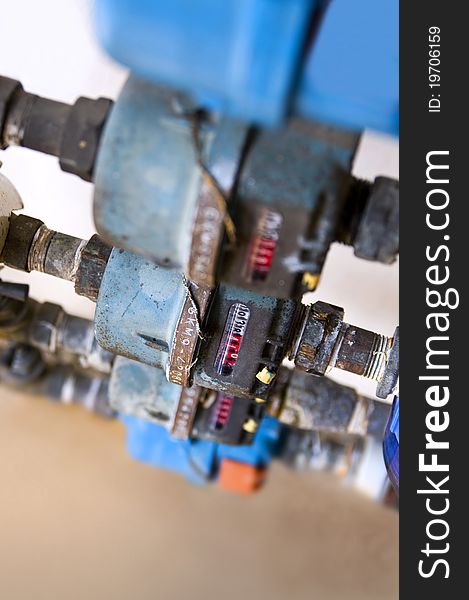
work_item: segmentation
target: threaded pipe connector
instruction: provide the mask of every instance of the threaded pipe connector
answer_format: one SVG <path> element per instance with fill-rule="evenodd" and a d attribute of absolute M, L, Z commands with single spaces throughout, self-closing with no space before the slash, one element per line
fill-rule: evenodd
<path fill-rule="evenodd" d="M 374 340 L 372 348 L 369 355 L 369 359 L 366 365 L 363 375 L 365 377 L 377 381 L 381 381 L 389 359 L 389 354 L 393 344 L 393 338 L 387 337 L 380 334 L 374 334 Z"/>

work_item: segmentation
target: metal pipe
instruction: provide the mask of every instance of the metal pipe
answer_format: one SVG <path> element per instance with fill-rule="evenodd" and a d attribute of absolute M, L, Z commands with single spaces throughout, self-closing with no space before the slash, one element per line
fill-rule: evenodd
<path fill-rule="evenodd" d="M 94 100 L 81 97 L 72 105 L 38 96 L 24 91 L 20 82 L 6 77 L 0 77 L 0 148 L 11 146 L 22 146 L 58 157 L 62 170 L 75 174 L 87 181 L 91 181 L 100 141 L 101 133 L 113 104 L 111 100 L 103 98 Z"/>
<path fill-rule="evenodd" d="M 92 236 L 91 240 L 86 240 L 51 230 L 41 221 L 25 215 L 19 215 L 11 214 L 9 228 L 0 259 L 7 266 L 28 272 L 37 271 L 74 282 L 76 293 L 96 302 L 103 274 L 112 249 L 98 235 Z"/>
<path fill-rule="evenodd" d="M 83 251 L 88 241 L 51 230 L 43 224 L 37 231 L 30 248 L 28 256 L 28 271 L 37 271 L 46 273 L 62 279 L 74 282 L 79 268 Z"/>

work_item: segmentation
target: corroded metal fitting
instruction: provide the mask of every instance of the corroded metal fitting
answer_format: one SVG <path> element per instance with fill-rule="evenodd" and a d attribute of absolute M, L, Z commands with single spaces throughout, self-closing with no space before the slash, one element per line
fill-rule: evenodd
<path fill-rule="evenodd" d="M 92 236 L 89 241 L 55 231 L 50 229 L 41 221 L 25 215 L 12 215 L 1 259 L 7 266 L 28 272 L 35 271 L 43 272 L 59 278 L 71 281 L 75 284 L 75 292 L 96 302 L 101 282 L 112 248 L 97 235 Z"/>
<path fill-rule="evenodd" d="M 293 351 L 292 357 L 297 367 L 315 375 L 324 375 L 329 367 L 331 359 L 343 322 L 344 312 L 342 308 L 319 301 L 306 307 L 302 324 L 297 340 L 297 344 Z"/>
<path fill-rule="evenodd" d="M 81 252 L 81 257 L 76 272 L 74 280 L 76 293 L 89 299 L 96 302 L 99 294 L 101 283 L 112 249 L 99 235 L 93 235 L 85 245 Z"/>
<path fill-rule="evenodd" d="M 393 373 L 398 373 L 398 353 L 393 339 L 343 322 L 344 312 L 342 308 L 322 302 L 318 302 L 305 308 L 303 318 L 290 357 L 298 368 L 316 375 L 323 375 L 334 367 L 371 379 L 380 383 L 388 373 L 392 348 L 393 366 Z M 384 393 L 379 386 L 380 393 Z"/>
<path fill-rule="evenodd" d="M 392 344 L 392 338 L 351 325 L 344 323 L 341 329 L 334 354 L 331 358 L 330 367 L 336 367 L 356 374 L 375 381 L 379 381 L 382 377 L 387 363 L 388 357 Z"/>
<path fill-rule="evenodd" d="M 94 166 L 99 147 L 102 130 L 113 105 L 111 100 L 103 98 L 94 100 L 81 97 L 72 105 L 45 98 L 26 92 L 20 82 L 6 77 L 0 77 L 0 149 L 10 146 L 22 146 L 58 157 L 62 170 L 75 174 L 87 181 L 92 181 Z"/>
<path fill-rule="evenodd" d="M 46 273 L 70 281 L 75 281 L 76 276 L 80 263 L 83 250 L 87 242 L 84 240 L 48 229 L 45 225 L 42 225 L 36 233 L 31 245 L 28 257 L 28 271 L 37 271 Z"/>
<path fill-rule="evenodd" d="M 25 272 L 37 271 L 44 272 L 73 282 L 81 259 L 81 254 L 87 242 L 81 239 L 70 236 L 51 230 L 40 220 L 24 215 L 11 215 L 9 228 L 1 258 L 5 265 Z"/>

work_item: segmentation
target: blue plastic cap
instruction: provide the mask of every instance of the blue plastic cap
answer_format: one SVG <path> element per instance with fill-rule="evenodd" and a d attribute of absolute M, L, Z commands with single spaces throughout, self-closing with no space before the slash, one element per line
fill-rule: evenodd
<path fill-rule="evenodd" d="M 394 399 L 391 414 L 389 418 L 385 433 L 383 444 L 383 449 L 384 457 L 389 477 L 397 494 L 399 494 L 399 398 L 397 395 Z"/>

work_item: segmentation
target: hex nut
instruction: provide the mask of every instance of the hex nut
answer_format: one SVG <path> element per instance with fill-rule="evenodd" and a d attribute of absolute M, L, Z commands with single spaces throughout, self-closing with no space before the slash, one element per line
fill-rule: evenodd
<path fill-rule="evenodd" d="M 92 181 L 92 177 L 102 130 L 113 103 L 110 99 L 102 98 L 92 100 L 88 98 L 80 97 L 71 108 L 68 118 L 65 124 L 60 150 L 59 160 L 62 170 L 75 174 L 87 181 Z"/>
<path fill-rule="evenodd" d="M 344 315 L 344 310 L 339 307 L 319 301 L 309 307 L 306 317 L 306 321 L 294 360 L 297 367 L 309 373 L 320 375 L 325 375 L 338 337 L 342 326 Z"/>

